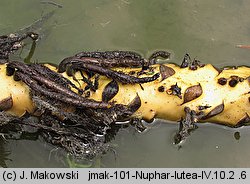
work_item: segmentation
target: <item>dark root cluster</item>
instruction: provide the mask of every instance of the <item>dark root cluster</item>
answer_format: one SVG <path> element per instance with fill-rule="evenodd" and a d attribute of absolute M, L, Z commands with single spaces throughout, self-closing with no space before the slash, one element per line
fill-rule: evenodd
<path fill-rule="evenodd" d="M 109 146 L 108 142 L 111 140 L 122 125 L 115 125 L 116 120 L 127 120 L 142 104 L 138 95 L 129 105 L 117 104 L 109 102 L 118 91 L 118 87 L 117 82 L 126 83 L 136 83 L 140 84 L 155 80 L 159 77 L 158 73 L 148 77 L 140 77 L 141 73 L 150 68 L 150 65 L 155 63 L 158 57 L 168 58 L 170 54 L 164 51 L 156 52 L 150 57 L 149 61 L 145 59 L 135 52 L 124 51 L 90 52 L 82 52 L 65 59 L 59 64 L 58 73 L 51 70 L 41 64 L 26 64 L 22 62 L 9 60 L 9 54 L 21 47 L 23 39 L 29 37 L 36 41 L 37 37 L 36 33 L 28 33 L 21 36 L 16 35 L 4 36 L 0 37 L 0 58 L 2 62 L 7 64 L 7 71 L 6 75 L 12 76 L 14 80 L 23 82 L 30 88 L 32 100 L 36 106 L 36 110 L 32 115 L 27 113 L 23 117 L 19 118 L 8 115 L 3 111 L 1 113 L 0 131 L 5 133 L 6 137 L 13 139 L 27 136 L 37 139 L 40 135 L 45 140 L 53 145 L 63 148 L 68 152 L 77 157 L 82 157 L 90 159 L 100 154 L 109 150 Z M 114 80 L 104 89 L 102 101 L 97 101 L 86 98 L 83 94 L 89 90 L 95 91 L 98 87 L 98 75 L 103 75 Z M 69 80 L 63 77 L 60 73 L 65 72 L 69 75 L 74 77 L 75 71 L 86 72 L 88 77 L 82 75 L 82 79 L 88 86 L 84 89 L 79 89 Z M 141 72 L 136 76 L 112 70 L 112 67 L 141 67 Z M 95 81 L 93 82 L 89 79 L 95 75 Z M 72 87 L 76 92 L 72 91 Z"/>
<path fill-rule="evenodd" d="M 28 33 L 21 35 L 16 34 L 4 35 L 0 36 L 0 61 L 8 59 L 10 54 L 15 51 L 21 48 L 23 45 L 22 41 L 28 37 L 35 41 L 36 40 L 38 39 L 38 34 L 32 32 L 28 32 Z"/>

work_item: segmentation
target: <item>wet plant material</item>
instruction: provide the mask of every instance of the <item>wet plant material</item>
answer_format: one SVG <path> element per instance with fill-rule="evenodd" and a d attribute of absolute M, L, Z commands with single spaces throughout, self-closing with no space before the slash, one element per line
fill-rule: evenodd
<path fill-rule="evenodd" d="M 95 80 L 93 83 L 87 77 L 83 78 L 87 86 L 84 90 L 79 88 L 69 80 L 58 73 L 53 71 L 42 65 L 9 60 L 9 55 L 23 46 L 21 41 L 29 37 L 35 42 L 38 35 L 31 32 L 23 35 L 8 35 L 0 37 L 0 55 L 1 63 L 7 64 L 6 71 L 6 75 L 10 77 L 13 76 L 14 81 L 23 81 L 30 89 L 30 95 L 36 108 L 34 113 L 31 114 L 27 113 L 19 118 L 8 114 L 4 111 L 12 107 L 13 101 L 11 96 L 5 99 L 0 102 L 1 117 L 0 126 L 7 138 L 12 139 L 17 139 L 28 138 L 37 139 L 39 135 L 46 141 L 53 145 L 58 146 L 77 157 L 91 159 L 109 150 L 109 143 L 115 135 L 125 125 L 115 125 L 116 120 L 124 120 L 133 114 L 141 105 L 140 97 L 138 95 L 129 105 L 117 104 L 109 102 L 116 94 L 119 90 L 118 81 L 124 84 L 131 83 L 136 83 L 140 84 L 155 80 L 161 75 L 157 73 L 151 77 L 143 77 L 139 78 L 122 72 L 115 71 L 109 68 L 116 66 L 123 67 L 140 67 L 144 70 L 159 57 L 169 57 L 169 53 L 164 51 L 154 53 L 148 62 L 138 54 L 133 52 L 123 51 L 93 52 L 81 52 L 72 57 L 64 59 L 60 64 L 58 68 L 59 72 L 63 72 L 68 71 L 67 74 L 73 76 L 75 71 L 86 72 L 91 77 L 95 75 Z M 98 87 L 98 75 L 103 75 L 113 79 L 106 87 L 102 95 L 102 101 L 97 101 L 85 98 L 82 94 L 89 89 L 95 91 Z M 73 88 L 76 92 L 72 91 Z"/>
<path fill-rule="evenodd" d="M 22 43 L 23 40 L 29 37 L 33 40 L 39 39 L 38 38 L 38 34 L 31 32 L 29 32 L 22 35 L 15 34 L 5 35 L 0 36 L 0 60 L 1 62 L 5 62 L 6 59 L 8 59 L 10 54 L 19 49 L 23 46 Z"/>
<path fill-rule="evenodd" d="M 41 64 L 9 60 L 9 55 L 23 45 L 22 40 L 30 37 L 34 43 L 37 39 L 37 34 L 31 32 L 23 35 L 10 35 L 0 37 L 1 80 L 3 78 L 0 106 L 0 124 L 1 130 L 7 139 L 36 139 L 41 136 L 48 143 L 62 148 L 77 158 L 85 158 L 89 160 L 112 149 L 109 144 L 120 129 L 132 126 L 139 132 L 144 132 L 147 128 L 142 121 L 151 122 L 155 117 L 179 122 L 179 129 L 174 139 L 175 144 L 180 144 L 197 128 L 196 123 L 209 121 L 235 127 L 246 125 L 250 123 L 249 112 L 249 83 L 250 67 L 242 67 L 231 69 L 216 70 L 211 64 L 203 65 L 197 59 L 191 60 L 189 54 L 185 55 L 181 65 L 169 64 L 156 64 L 158 57 L 168 59 L 170 55 L 167 51 L 156 51 L 147 59 L 143 58 L 140 54 L 129 51 L 81 52 L 73 56 L 63 59 L 57 67 L 47 64 Z M 10 93 L 9 87 L 18 90 L 21 94 Z M 235 108 L 241 109 L 235 113 L 230 110 Z M 28 60 L 32 57 L 34 50 L 32 50 Z"/>
<path fill-rule="evenodd" d="M 31 139 L 36 140 L 40 136 L 47 142 L 51 144 L 62 148 L 74 156 L 79 158 L 92 159 L 98 155 L 109 151 L 109 143 L 114 137 L 121 126 L 117 126 L 112 128 L 114 123 L 117 119 L 119 113 L 113 109 L 104 109 L 76 108 L 73 113 L 62 110 L 68 105 L 59 101 L 56 102 L 55 99 L 46 98 L 32 93 L 32 99 L 37 108 L 35 114 L 26 114 L 20 118 L 9 115 L 2 111 L 0 115 L 1 122 L 0 123 L 1 131 L 6 139 L 13 139 L 17 140 L 22 139 Z"/>
<path fill-rule="evenodd" d="M 197 114 L 193 111 L 190 110 L 190 108 L 185 108 L 184 110 L 186 114 L 185 118 L 181 119 L 179 126 L 179 128 L 178 132 L 174 137 L 174 143 L 180 146 L 181 146 L 181 143 L 189 136 L 191 132 L 198 128 L 199 127 L 195 124 L 199 118 Z"/>

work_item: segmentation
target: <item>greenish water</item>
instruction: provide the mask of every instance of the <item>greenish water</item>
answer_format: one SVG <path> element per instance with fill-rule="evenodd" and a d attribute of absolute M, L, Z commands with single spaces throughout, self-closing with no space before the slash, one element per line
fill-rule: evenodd
<path fill-rule="evenodd" d="M 154 1 L 146 0 L 90 0 L 78 1 L 56 0 L 52 1 L 64 6 L 62 8 L 37 0 L 0 0 L 0 34 L 7 34 L 25 28 L 49 12 L 55 11 L 51 18 L 36 27 L 36 31 L 41 35 L 41 40 L 38 42 L 33 61 L 58 63 L 64 58 L 82 50 L 129 50 L 136 51 L 147 57 L 155 50 L 162 49 L 171 51 L 172 55 L 171 62 L 180 63 L 186 52 L 205 63 L 212 63 L 219 67 L 231 65 L 249 65 L 250 50 L 236 48 L 236 44 L 250 44 L 250 2 L 246 0 L 212 0 L 208 1 L 190 0 L 158 0 Z M 178 128 L 178 124 L 170 124 L 160 120 L 148 131 L 140 135 L 132 129 L 121 130 L 113 142 L 115 153 L 111 151 L 96 160 L 95 166 L 100 167 L 250 167 L 249 157 L 250 153 L 249 143 L 250 131 L 249 127 L 243 127 L 239 129 L 233 129 L 221 126 L 208 124 L 200 125 L 198 130 L 194 132 L 180 150 L 172 144 L 173 136 Z M 62 151 L 45 143 L 41 140 L 34 141 L 21 140 L 17 141 L 0 142 L 0 165 L 4 161 L 7 167 L 67 167 L 65 156 Z M 240 132 L 241 137 L 238 141 L 233 137 L 236 131 Z M 24 57 L 29 48 L 25 48 L 19 57 Z"/>

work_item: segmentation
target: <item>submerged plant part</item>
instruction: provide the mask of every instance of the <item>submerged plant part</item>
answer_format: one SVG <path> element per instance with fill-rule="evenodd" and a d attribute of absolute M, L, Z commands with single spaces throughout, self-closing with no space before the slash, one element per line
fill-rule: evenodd
<path fill-rule="evenodd" d="M 218 70 L 210 64 L 203 65 L 197 60 L 191 61 L 190 56 L 186 54 L 181 65 L 171 64 L 157 64 L 157 57 L 168 59 L 170 54 L 165 51 L 156 51 L 148 60 L 134 52 L 126 51 L 82 52 L 65 59 L 56 67 L 49 64 L 25 64 L 21 62 L 9 60 L 7 56 L 13 48 L 9 46 L 8 53 L 3 52 L 5 56 L 0 66 L 1 93 L 0 98 L 1 121 L 0 127 L 12 125 L 17 132 L 21 130 L 29 131 L 26 126 L 32 127 L 47 141 L 54 145 L 60 146 L 76 156 L 92 157 L 108 150 L 107 142 L 111 140 L 121 126 L 116 124 L 117 121 L 135 120 L 133 122 L 141 132 L 144 128 L 140 120 L 151 122 L 153 118 L 159 118 L 179 122 L 180 126 L 174 142 L 179 143 L 187 137 L 191 131 L 197 128 L 196 123 L 201 122 L 211 122 L 236 127 L 250 123 L 250 99 L 250 68 L 243 66 Z M 36 117 L 39 121 L 33 121 L 27 117 Z"/>

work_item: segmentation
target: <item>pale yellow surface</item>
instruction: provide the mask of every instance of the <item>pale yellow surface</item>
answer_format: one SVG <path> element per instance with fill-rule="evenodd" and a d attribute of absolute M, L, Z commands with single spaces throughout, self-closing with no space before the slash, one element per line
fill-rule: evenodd
<path fill-rule="evenodd" d="M 18 116 L 22 116 L 26 111 L 30 113 L 32 113 L 34 109 L 33 103 L 30 98 L 29 92 L 30 92 L 28 87 L 23 83 L 19 81 L 20 82 L 17 82 L 13 80 L 13 76 L 6 76 L 6 65 L 4 64 L 5 65 L 0 65 L 0 100 L 2 100 L 11 96 L 13 101 L 13 105 L 11 109 L 7 111 L 10 113 L 10 114 Z"/>
<path fill-rule="evenodd" d="M 172 64 L 164 64 L 167 66 L 175 70 L 175 74 L 164 80 L 160 78 L 152 82 L 139 85 L 140 84 L 123 84 L 119 83 L 119 92 L 111 101 L 121 104 L 129 104 L 137 95 L 140 97 L 142 104 L 138 111 L 133 115 L 148 120 L 154 118 L 158 118 L 175 121 L 180 120 L 184 115 L 184 107 L 189 107 L 193 110 L 198 111 L 198 106 L 203 106 L 207 105 L 212 106 L 204 111 L 205 115 L 213 109 L 224 102 L 224 111 L 221 113 L 205 121 L 224 124 L 232 126 L 236 125 L 243 117 L 250 114 L 250 105 L 249 101 L 250 95 L 250 86 L 248 77 L 250 76 L 250 67 L 239 67 L 236 69 L 231 69 L 223 70 L 220 74 L 212 65 L 208 64 L 196 70 L 191 70 L 188 68 L 180 68 L 179 66 Z M 1 65 L 0 69 L 1 89 L 0 100 L 12 95 L 14 102 L 13 108 L 8 111 L 11 113 L 20 116 L 26 111 L 33 112 L 33 106 L 29 96 L 29 88 L 21 82 L 15 82 L 12 77 L 7 77 L 5 74 L 5 65 Z M 169 94 L 166 92 L 171 86 L 177 84 L 181 89 L 182 96 L 188 87 L 196 85 L 200 85 L 203 92 L 201 96 L 187 103 L 183 104 L 183 100 L 176 96 Z M 91 92 L 90 98 L 101 101 L 102 93 L 104 88 L 111 80 L 103 76 L 101 76 L 99 80 L 99 89 L 95 92 Z M 239 82 L 235 87 L 231 87 L 227 84 L 223 86 L 217 83 L 218 79 L 222 77 L 230 79 L 230 77 L 235 75 L 246 79 L 242 82 Z M 74 77 L 80 81 L 75 81 L 65 73 L 61 74 L 68 78 L 78 87 L 84 88 L 85 84 L 81 80 L 81 76 L 78 71 Z M 123 72 L 127 73 L 132 70 L 137 71 L 141 69 L 124 69 L 118 68 L 115 70 L 123 70 Z M 165 86 L 165 91 L 160 93 L 157 89 L 161 86 Z M 159 72 L 159 65 L 153 65 L 155 73 Z M 56 68 L 49 65 L 45 65 L 56 72 Z M 150 76 L 153 74 L 140 76 L 143 77 Z"/>
<path fill-rule="evenodd" d="M 250 75 L 250 68 L 246 67 L 240 67 L 234 70 L 225 70 L 220 73 L 210 64 L 207 65 L 194 71 L 187 68 L 182 69 L 178 66 L 171 64 L 165 64 L 169 67 L 173 68 L 176 73 L 172 76 L 162 81 L 161 78 L 149 83 L 142 84 L 143 90 L 141 88 L 139 84 L 127 85 L 119 84 L 119 93 L 112 99 L 118 103 L 127 104 L 133 100 L 136 96 L 137 93 L 142 101 L 142 105 L 136 114 L 136 115 L 148 120 L 154 118 L 160 118 L 168 120 L 177 121 L 181 119 L 184 115 L 184 107 L 189 107 L 193 110 L 198 110 L 197 107 L 201 105 L 203 106 L 208 105 L 212 107 L 203 111 L 207 113 L 217 106 L 223 103 L 225 107 L 222 113 L 205 121 L 207 121 L 230 125 L 234 125 L 242 119 L 246 114 L 250 115 L 250 109 L 249 96 L 250 87 L 248 79 L 243 82 L 239 82 L 235 87 L 231 87 L 227 84 L 223 86 L 218 84 L 217 80 L 222 77 L 228 78 L 233 75 L 245 78 Z M 200 84 L 202 88 L 203 92 L 201 96 L 187 103 L 183 104 L 183 100 L 176 96 L 167 94 L 166 92 L 159 92 L 157 87 L 164 86 L 166 90 L 176 83 L 181 88 L 182 96 L 188 87 Z M 92 93 L 91 99 L 101 100 L 102 91 L 110 80 L 102 76 L 102 81 L 96 93 Z M 155 71 L 159 73 L 159 66 L 155 65 Z"/>

